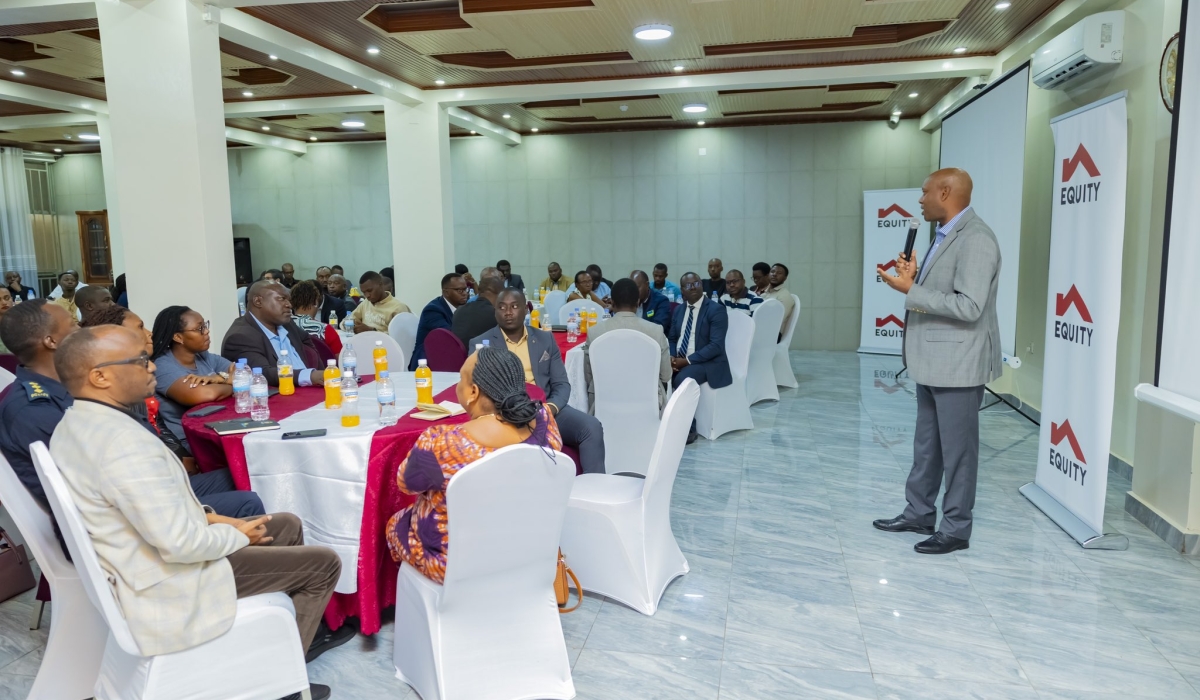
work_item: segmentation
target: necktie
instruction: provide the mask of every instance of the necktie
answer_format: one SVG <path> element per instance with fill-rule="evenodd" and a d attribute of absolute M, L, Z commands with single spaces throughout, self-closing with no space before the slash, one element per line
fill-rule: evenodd
<path fill-rule="evenodd" d="M 689 304 L 688 309 L 688 313 L 684 329 L 678 349 L 678 353 L 680 357 L 686 357 L 691 337 L 693 325 L 693 317 L 695 308 Z"/>

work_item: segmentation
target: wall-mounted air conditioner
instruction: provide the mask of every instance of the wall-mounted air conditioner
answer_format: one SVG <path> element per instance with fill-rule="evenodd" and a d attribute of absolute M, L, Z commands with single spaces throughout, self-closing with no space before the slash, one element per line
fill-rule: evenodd
<path fill-rule="evenodd" d="M 1031 58 L 1032 81 L 1041 89 L 1056 89 L 1061 88 L 1081 77 L 1092 77 L 1121 63 L 1123 57 L 1124 11 L 1113 11 L 1095 14 L 1085 18 L 1037 50 Z"/>

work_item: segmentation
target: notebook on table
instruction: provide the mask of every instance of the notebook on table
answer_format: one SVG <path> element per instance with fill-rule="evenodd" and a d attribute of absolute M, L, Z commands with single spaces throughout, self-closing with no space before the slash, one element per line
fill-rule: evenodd
<path fill-rule="evenodd" d="M 414 412 L 410 414 L 410 417 L 428 421 L 434 421 L 463 414 L 465 411 L 461 405 L 447 400 L 437 404 L 418 403 Z"/>
<path fill-rule="evenodd" d="M 271 420 L 259 421 L 247 419 L 233 419 L 206 423 L 205 426 L 222 436 L 281 429 L 277 422 Z"/>

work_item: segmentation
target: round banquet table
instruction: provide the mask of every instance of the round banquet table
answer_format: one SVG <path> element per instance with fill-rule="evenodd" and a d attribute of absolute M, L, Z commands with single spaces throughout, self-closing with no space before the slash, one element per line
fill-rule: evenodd
<path fill-rule="evenodd" d="M 414 374 L 410 372 L 393 373 L 399 422 L 386 428 L 379 425 L 374 382 L 360 386 L 360 426 L 345 429 L 340 423 L 341 410 L 325 411 L 323 387 L 298 387 L 292 396 L 277 395 L 270 399 L 271 419 L 279 423 L 281 429 L 248 434 L 219 436 L 205 424 L 249 416 L 234 413 L 232 398 L 218 403 L 224 410 L 199 418 L 184 415 L 183 426 L 198 467 L 205 471 L 228 467 L 239 490 L 255 489 L 269 512 L 291 512 L 304 521 L 306 543 L 327 546 L 338 553 L 344 566 L 325 616 L 326 623 L 335 630 L 349 617 L 358 617 L 363 634 L 373 634 L 380 629 L 382 609 L 395 604 L 397 567 L 389 554 L 384 529 L 391 516 L 415 501 L 415 497 L 398 491 L 395 474 L 422 432 L 433 424 L 466 422 L 466 414 L 431 422 L 410 417 L 416 403 Z M 437 401 L 454 401 L 458 373 L 433 373 Z M 326 436 L 283 441 L 283 432 L 326 428 Z M 539 400 L 545 396 L 536 386 L 529 386 L 530 395 Z M 572 448 L 564 451 L 578 463 L 578 456 Z"/>
<path fill-rule="evenodd" d="M 571 393 L 567 404 L 577 410 L 587 413 L 589 409 L 588 403 L 588 389 L 586 379 L 583 345 L 587 341 L 587 336 L 579 336 L 578 340 L 573 343 L 567 342 L 567 335 L 565 331 L 553 332 L 554 339 L 560 350 L 569 382 L 571 386 Z"/>

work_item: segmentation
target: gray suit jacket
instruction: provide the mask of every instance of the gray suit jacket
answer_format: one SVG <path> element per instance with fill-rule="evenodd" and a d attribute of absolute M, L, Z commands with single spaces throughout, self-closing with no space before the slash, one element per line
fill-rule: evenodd
<path fill-rule="evenodd" d="M 589 397 L 589 413 L 594 412 L 594 394 L 590 356 L 591 343 L 606 332 L 619 329 L 628 329 L 642 332 L 656 341 L 661 349 L 660 370 L 660 379 L 658 389 L 660 410 L 665 406 L 667 395 L 665 387 L 672 379 L 669 345 L 661 325 L 641 318 L 637 314 L 630 312 L 618 312 L 611 318 L 600 322 L 593 328 L 589 330 L 588 339 L 584 346 L 585 372 Z"/>
<path fill-rule="evenodd" d="M 996 305 L 996 296 L 1001 266 L 1001 255 L 994 232 L 972 210 L 964 214 L 927 263 L 923 279 L 912 287 L 906 297 L 904 359 L 911 377 L 919 384 L 937 387 L 970 387 L 983 385 L 1001 376 L 1002 360 Z"/>
<path fill-rule="evenodd" d="M 551 332 L 531 328 L 527 328 L 529 357 L 535 383 L 546 394 L 545 402 L 554 405 L 559 411 L 568 406 L 571 390 L 563 359 Z M 487 339 L 491 347 L 509 349 L 501 327 L 497 326 L 470 341 L 468 347 L 472 353 L 476 345 Z"/>

